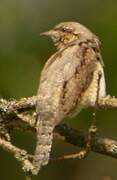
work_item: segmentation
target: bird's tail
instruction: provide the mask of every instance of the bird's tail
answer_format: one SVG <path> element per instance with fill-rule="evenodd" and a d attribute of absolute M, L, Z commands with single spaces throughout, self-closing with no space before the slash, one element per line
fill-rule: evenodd
<path fill-rule="evenodd" d="M 38 174 L 39 171 L 41 167 L 47 164 L 49 160 L 50 153 L 52 145 L 53 133 L 53 131 L 54 127 L 52 123 L 51 123 L 52 121 L 48 119 L 42 119 L 41 121 L 40 117 L 37 123 L 36 134 L 37 132 L 37 141 L 36 148 L 34 156 L 33 164 L 34 168 L 32 171 L 32 172 L 34 175 Z"/>

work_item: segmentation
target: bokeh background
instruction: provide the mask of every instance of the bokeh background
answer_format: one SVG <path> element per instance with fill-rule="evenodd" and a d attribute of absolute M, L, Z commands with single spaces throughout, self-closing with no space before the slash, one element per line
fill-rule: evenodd
<path fill-rule="evenodd" d="M 105 73 L 107 85 L 107 92 L 113 95 L 117 96 L 117 44 L 116 46 L 117 38 L 117 1 L 115 0 L 59 0 L 0 0 L 0 96 L 7 99 L 12 98 L 18 99 L 22 97 L 28 97 L 36 94 L 37 90 L 40 72 L 44 64 L 50 55 L 55 52 L 52 41 L 48 38 L 39 36 L 40 32 L 46 31 L 58 23 L 64 21 L 78 21 L 85 25 L 98 35 L 102 43 L 102 53 L 105 64 Z M 39 179 L 46 180 L 46 179 L 57 180 L 113 180 L 117 180 L 117 160 L 111 158 L 106 156 L 94 153 L 90 153 L 86 159 L 82 160 L 69 160 L 50 163 L 45 167 L 43 167 L 38 176 L 33 178 L 35 180 Z M 1 149 L 0 152 L 0 180 L 24 180 L 24 175 L 20 168 L 20 164 L 9 154 Z M 117 110 L 98 110 L 97 123 L 100 135 L 117 139 Z M 81 129 L 85 131 L 88 129 L 92 117 L 91 113 L 92 109 L 84 110 L 74 119 L 67 119 L 66 121 L 70 126 Z M 31 152 L 33 152 L 35 144 L 35 137 L 27 133 L 13 132 L 12 137 L 13 143 L 17 144 L 20 147 L 25 148 Z M 57 157 L 64 154 L 68 154 L 79 151 L 79 149 L 71 145 L 64 142 L 56 137 L 54 140 L 51 157 Z"/>

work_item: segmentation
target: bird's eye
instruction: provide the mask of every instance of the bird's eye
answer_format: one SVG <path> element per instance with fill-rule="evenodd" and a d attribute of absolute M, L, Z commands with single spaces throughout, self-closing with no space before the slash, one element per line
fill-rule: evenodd
<path fill-rule="evenodd" d="M 64 32 L 66 32 L 66 29 L 64 28 L 61 30 Z"/>

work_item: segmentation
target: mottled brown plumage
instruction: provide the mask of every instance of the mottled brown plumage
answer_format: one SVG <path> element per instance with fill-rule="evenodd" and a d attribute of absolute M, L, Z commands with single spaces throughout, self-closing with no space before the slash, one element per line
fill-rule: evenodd
<path fill-rule="evenodd" d="M 37 174 L 41 167 L 42 166 L 48 163 L 49 158 L 52 144 L 53 132 L 54 127 L 66 117 L 74 115 L 78 113 L 81 109 L 86 107 L 95 105 L 97 89 L 98 73 L 101 70 L 102 76 L 100 82 L 99 92 L 99 96 L 105 96 L 105 83 L 103 69 L 103 64 L 100 53 L 100 44 L 98 39 L 92 32 L 82 25 L 78 23 L 74 22 L 64 22 L 56 26 L 51 30 L 47 32 L 41 34 L 50 36 L 53 39 L 54 43 L 58 50 L 54 55 L 52 55 L 46 63 L 42 71 L 40 79 L 38 94 L 37 109 L 37 122 L 36 126 L 37 132 L 37 143 L 33 163 L 34 169 L 31 170 L 33 174 Z"/>

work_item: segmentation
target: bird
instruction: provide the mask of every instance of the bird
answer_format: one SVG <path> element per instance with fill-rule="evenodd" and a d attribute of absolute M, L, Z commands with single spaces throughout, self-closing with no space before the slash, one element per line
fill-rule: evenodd
<path fill-rule="evenodd" d="M 53 41 L 57 51 L 48 59 L 43 68 L 40 77 L 39 86 L 37 94 L 37 98 L 36 111 L 37 115 L 36 126 L 37 142 L 33 162 L 33 169 L 31 170 L 32 174 L 37 175 L 42 166 L 48 164 L 49 159 L 51 151 L 53 138 L 53 131 L 56 125 L 58 125 L 64 118 L 69 117 L 73 117 L 77 115 L 82 109 L 89 107 L 95 107 L 95 105 L 97 94 L 97 89 L 99 89 L 99 98 L 106 96 L 106 89 L 104 73 L 104 64 L 101 56 L 100 47 L 100 42 L 97 36 L 87 28 L 83 25 L 77 22 L 62 22 L 55 26 L 50 30 L 40 34 L 42 35 L 49 36 Z M 98 84 L 99 73 L 101 73 L 101 78 Z"/>

